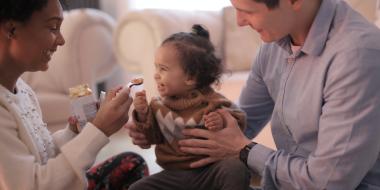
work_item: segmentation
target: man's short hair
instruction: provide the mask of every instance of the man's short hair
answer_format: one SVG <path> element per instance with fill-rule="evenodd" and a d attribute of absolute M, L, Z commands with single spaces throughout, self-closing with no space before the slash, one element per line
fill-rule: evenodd
<path fill-rule="evenodd" d="M 264 3 L 269 9 L 273 9 L 277 7 L 279 4 L 279 0 L 253 0 L 256 2 L 260 3 Z"/>

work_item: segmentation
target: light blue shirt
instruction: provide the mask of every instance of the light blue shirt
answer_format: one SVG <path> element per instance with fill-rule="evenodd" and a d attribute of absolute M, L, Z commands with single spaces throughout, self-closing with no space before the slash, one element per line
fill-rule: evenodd
<path fill-rule="evenodd" d="M 262 185 L 264 189 L 301 189 L 305 190 L 320 189 L 346 190 L 357 189 L 380 189 L 380 55 L 380 30 L 348 6 L 344 1 L 330 0 L 323 0 L 321 6 L 309 32 L 306 41 L 299 51 L 292 54 L 290 38 L 286 37 L 275 43 L 264 44 L 259 51 L 249 77 L 240 97 L 240 107 L 247 112 L 248 122 L 247 136 L 254 137 L 271 118 L 272 125 L 272 132 L 278 151 L 273 150 L 262 145 L 256 145 L 250 152 L 248 160 L 249 167 L 263 175 Z"/>

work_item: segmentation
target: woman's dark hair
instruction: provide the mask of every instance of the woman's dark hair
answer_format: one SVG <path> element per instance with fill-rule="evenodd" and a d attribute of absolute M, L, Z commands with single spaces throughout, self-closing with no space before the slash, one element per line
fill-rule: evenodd
<path fill-rule="evenodd" d="M 8 20 L 14 20 L 20 22 L 25 22 L 30 18 L 33 13 L 33 12 L 38 11 L 45 7 L 47 5 L 48 1 L 49 0 L 0 0 L 0 22 L 2 22 Z"/>
<path fill-rule="evenodd" d="M 182 68 L 184 69 L 185 73 L 192 77 L 194 77 L 196 81 L 196 87 L 200 89 L 207 87 L 214 83 L 220 83 L 220 78 L 223 72 L 224 68 L 223 64 L 221 63 L 221 59 L 217 58 L 215 54 L 215 49 L 213 45 L 210 40 L 209 32 L 205 28 L 198 24 L 192 25 L 192 31 L 188 33 L 182 32 L 176 33 L 170 36 L 163 41 L 162 45 L 168 44 L 173 45 L 176 49 L 178 53 L 181 60 Z"/>
<path fill-rule="evenodd" d="M 273 9 L 279 6 L 279 0 L 253 0 L 256 2 L 260 3 L 264 3 L 269 9 Z"/>

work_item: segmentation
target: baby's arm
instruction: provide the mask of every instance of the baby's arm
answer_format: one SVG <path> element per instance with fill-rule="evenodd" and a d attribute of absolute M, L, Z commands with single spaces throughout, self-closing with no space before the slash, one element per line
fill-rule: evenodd
<path fill-rule="evenodd" d="M 217 131 L 223 129 L 223 119 L 221 115 L 217 112 L 211 112 L 204 116 L 205 127 L 210 130 L 213 131 Z"/>
<path fill-rule="evenodd" d="M 152 110 L 146 99 L 146 94 L 144 90 L 143 91 L 137 92 L 136 91 L 135 97 L 133 101 L 134 107 L 133 115 L 132 115 L 134 123 L 136 126 L 136 130 L 144 134 L 149 144 L 158 144 L 163 142 L 163 137 L 161 133 L 160 129 L 156 121 L 152 112 Z"/>
<path fill-rule="evenodd" d="M 135 97 L 133 101 L 133 102 L 137 117 L 136 119 L 140 122 L 144 122 L 147 121 L 148 109 L 148 103 L 146 99 L 146 94 L 144 89 L 143 91 L 137 92 L 136 91 Z"/>

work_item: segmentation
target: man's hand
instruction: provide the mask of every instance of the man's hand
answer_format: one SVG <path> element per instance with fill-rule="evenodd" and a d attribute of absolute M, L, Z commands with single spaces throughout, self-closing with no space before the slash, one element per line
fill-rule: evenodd
<path fill-rule="evenodd" d="M 185 136 L 194 137 L 196 138 L 184 139 L 179 142 L 181 152 L 182 151 L 188 153 L 200 155 L 208 155 L 208 157 L 192 163 L 191 166 L 193 168 L 201 167 L 222 159 L 229 157 L 237 157 L 240 151 L 243 147 L 251 142 L 242 132 L 238 126 L 236 119 L 226 110 L 221 109 L 217 111 L 224 119 L 226 126 L 225 128 L 219 131 L 212 131 L 200 129 L 186 129 L 182 132 Z"/>

